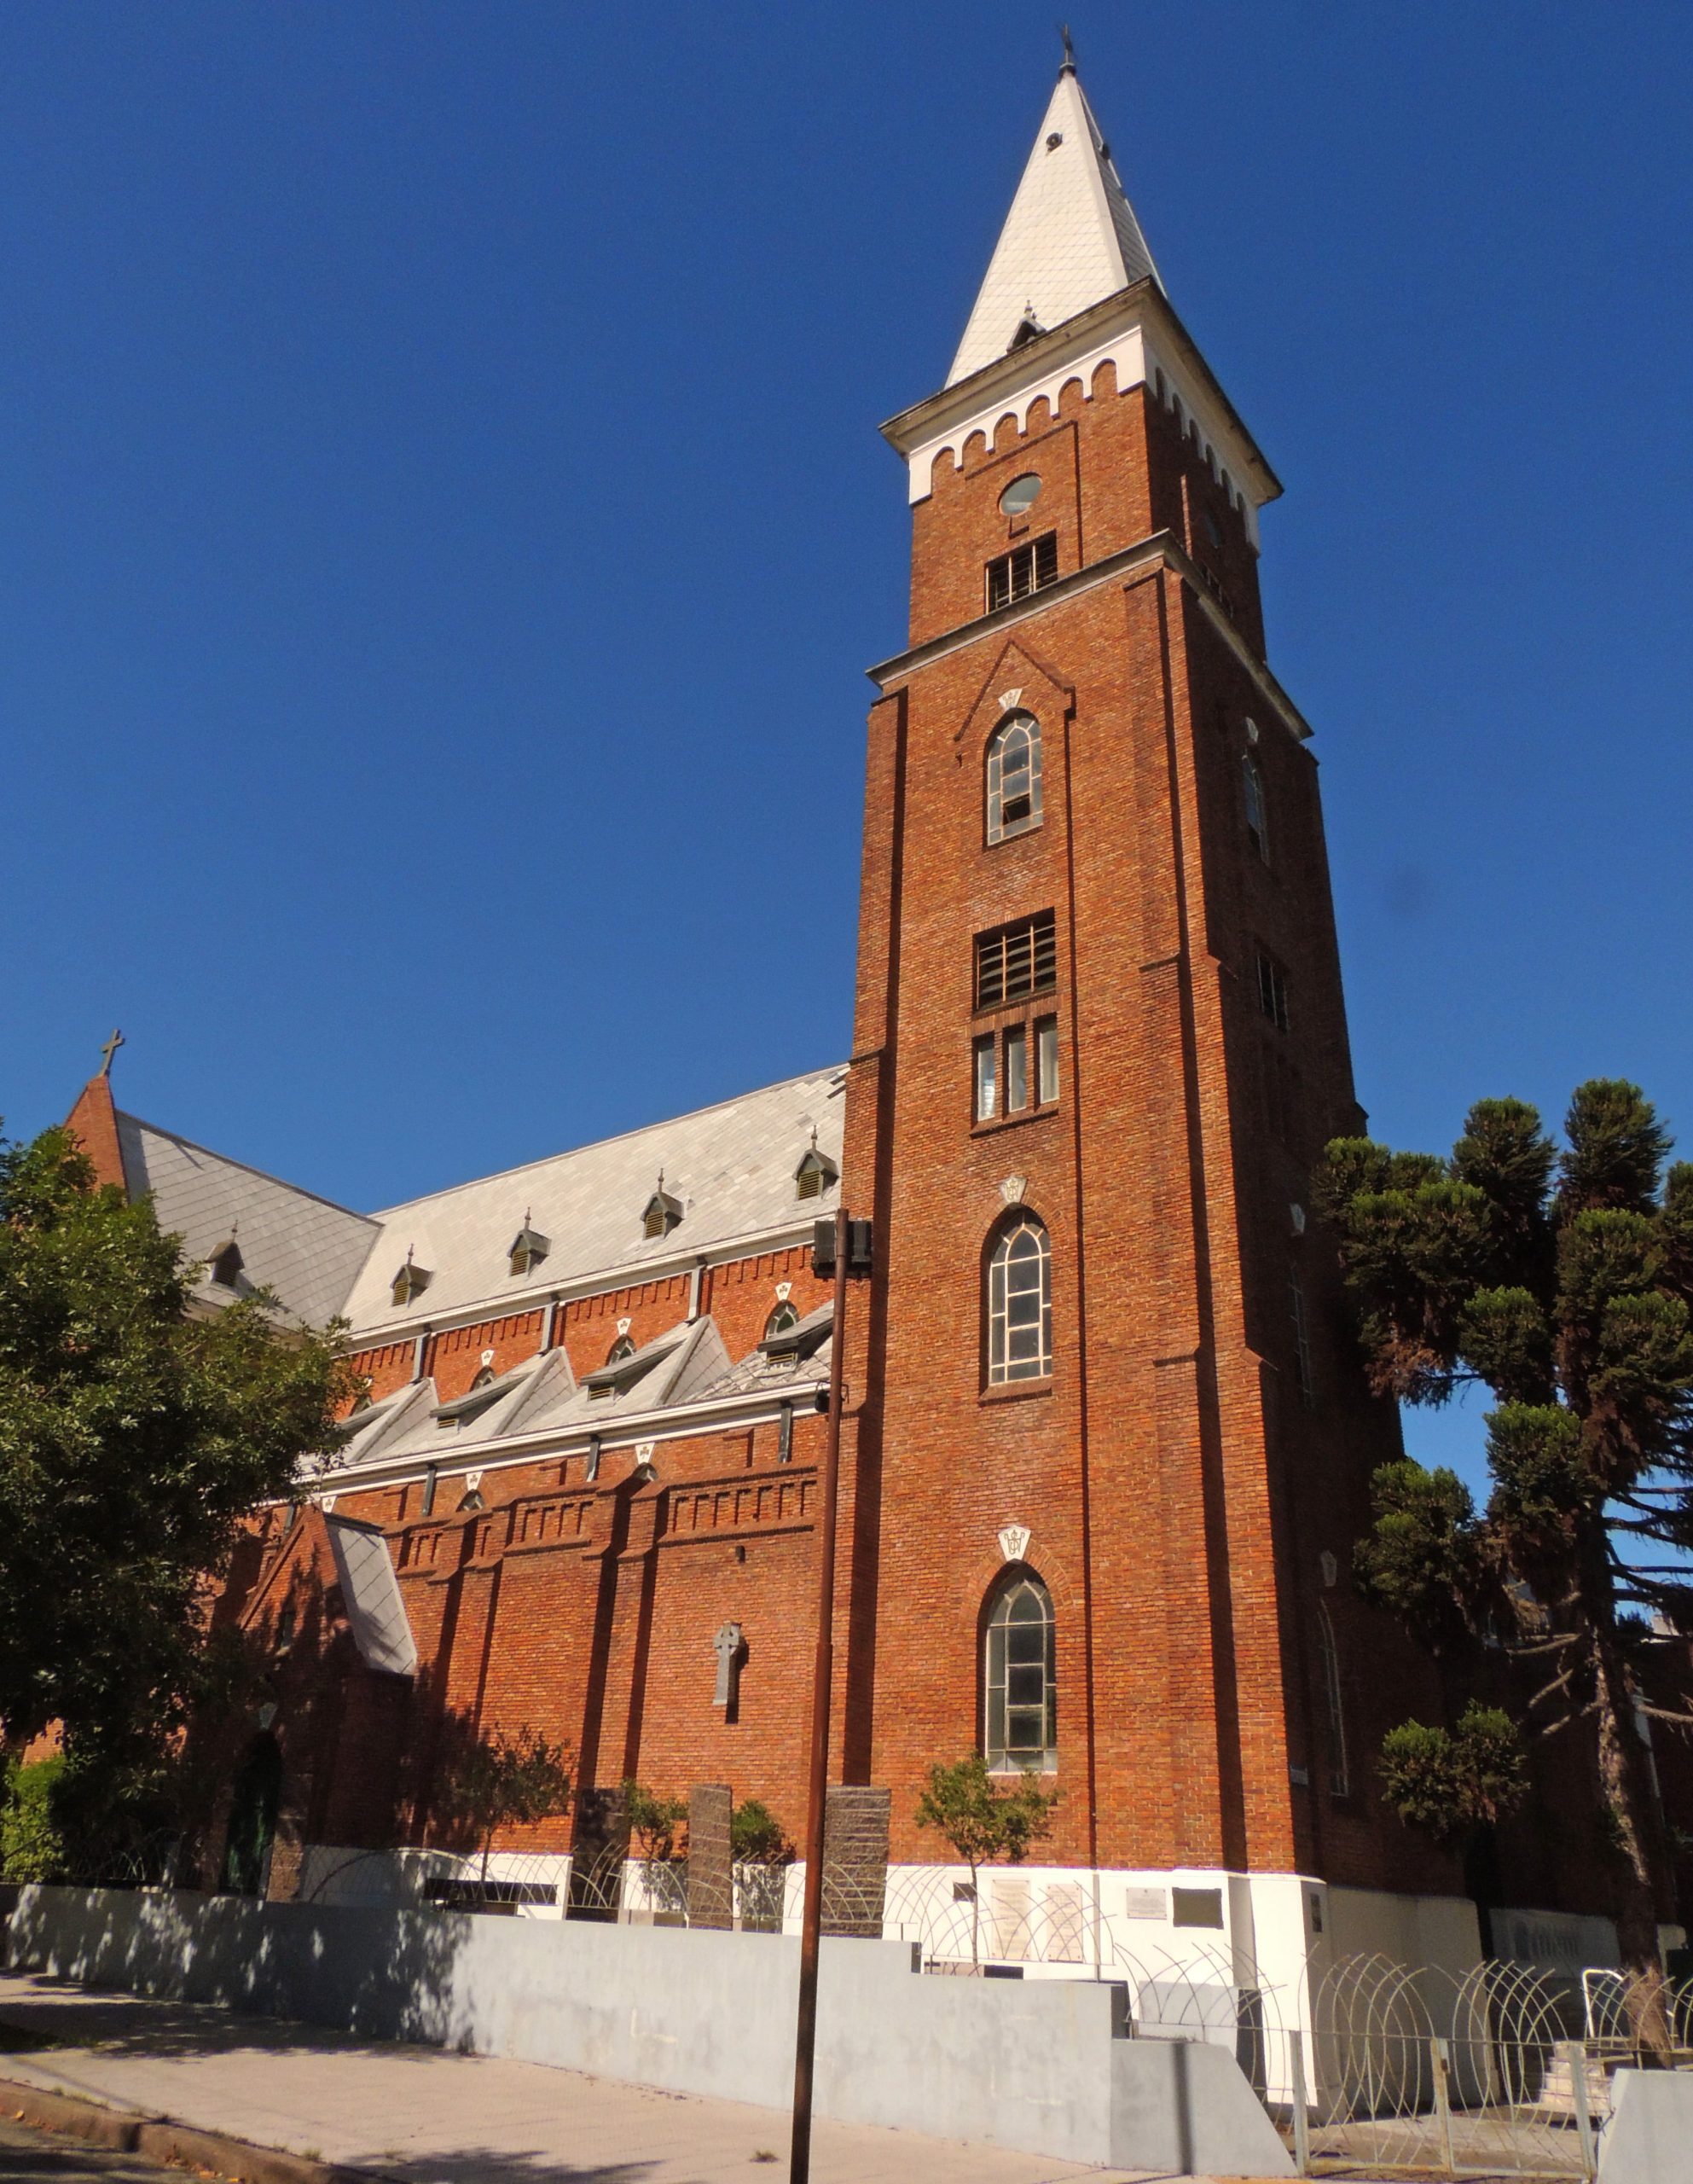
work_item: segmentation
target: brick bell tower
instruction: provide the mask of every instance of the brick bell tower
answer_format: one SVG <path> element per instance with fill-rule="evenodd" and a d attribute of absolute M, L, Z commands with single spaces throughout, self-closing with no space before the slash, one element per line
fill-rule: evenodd
<path fill-rule="evenodd" d="M 848 1353 L 852 1569 L 843 1768 L 893 1788 L 896 1856 L 931 1862 L 947 1855 L 910 1817 L 928 1767 L 981 1748 L 995 1767 L 1035 1766 L 1062 1794 L 1044 1862 L 1143 1873 L 1302 1874 L 1364 1886 L 1451 1891 L 1455 1873 L 1383 1819 L 1369 1774 L 1379 1731 L 1426 1695 L 1417 1659 L 1353 1594 L 1348 1550 L 1367 1524 L 1370 1472 L 1400 1449 L 1392 1409 L 1371 1398 L 1341 1328 L 1333 1254 L 1307 1211 L 1312 1168 L 1327 1137 L 1359 1128 L 1311 731 L 1267 666 L 1258 581 L 1259 510 L 1282 490 L 1271 468 L 1174 311 L 1068 54 L 945 386 L 883 428 L 907 465 L 914 535 L 908 648 L 873 671 L 859 965 L 845 1174 L 851 1208 L 875 1217 L 878 1269 Z"/>

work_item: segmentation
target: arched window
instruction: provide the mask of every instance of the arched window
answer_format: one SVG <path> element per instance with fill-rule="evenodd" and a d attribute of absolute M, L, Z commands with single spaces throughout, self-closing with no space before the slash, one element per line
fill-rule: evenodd
<path fill-rule="evenodd" d="M 984 1751 L 989 1768 L 1050 1769 L 1057 1764 L 1057 1695 L 1055 1622 L 1050 1594 L 1039 1579 L 1026 1572 L 1014 1576 L 994 1601 L 987 1621 L 984 1670 Z"/>
<path fill-rule="evenodd" d="M 1013 836 L 1040 824 L 1042 812 L 1041 730 L 1038 722 L 1028 714 L 1019 712 L 1002 722 L 989 741 L 987 753 L 987 839 L 989 845 Z"/>
<path fill-rule="evenodd" d="M 635 1356 L 635 1346 L 629 1336 L 625 1334 L 618 1337 L 608 1352 L 606 1362 L 607 1366 L 617 1364 Z"/>
<path fill-rule="evenodd" d="M 491 1367 L 484 1366 L 478 1369 L 471 1384 L 471 1392 L 490 1387 L 495 1384 L 496 1375 Z"/>
<path fill-rule="evenodd" d="M 1349 1795 L 1349 1771 L 1342 1688 L 1338 1648 L 1327 1605 L 1319 1602 L 1318 1608 L 1319 1647 L 1324 1687 L 1328 1718 L 1328 1740 L 1329 1785 L 1331 1794 L 1341 1798 Z"/>
<path fill-rule="evenodd" d="M 1262 777 L 1255 758 L 1249 752 L 1243 756 L 1243 788 L 1245 822 L 1249 840 L 1257 855 L 1267 863 L 1269 860 L 1267 807 Z"/>
<path fill-rule="evenodd" d="M 762 1339 L 767 1342 L 788 1332 L 798 1326 L 800 1316 L 797 1309 L 791 1303 L 785 1300 L 778 1304 L 770 1314 L 765 1326 Z"/>
<path fill-rule="evenodd" d="M 479 1489 L 473 1488 L 467 1490 L 461 1498 L 457 1505 L 458 1513 L 478 1513 L 485 1509 L 485 1501 Z"/>
<path fill-rule="evenodd" d="M 987 1299 L 988 1380 L 992 1384 L 1042 1378 L 1052 1372 L 1052 1323 L 1049 1235 L 1042 1222 L 1025 1212 L 1000 1234 L 989 1258 Z"/>

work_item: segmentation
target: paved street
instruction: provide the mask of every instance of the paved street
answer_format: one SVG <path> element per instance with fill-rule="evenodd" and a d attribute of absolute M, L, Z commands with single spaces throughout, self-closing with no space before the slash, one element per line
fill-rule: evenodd
<path fill-rule="evenodd" d="M 678 2096 L 527 2064 L 423 2048 L 369 2044 L 298 2024 L 108 1995 L 25 1977 L 0 1977 L 0 2019 L 56 2043 L 0 2056 L 0 2074 L 52 2091 L 79 2094 L 333 2162 L 358 2164 L 409 2184 L 721 2184 L 786 2173 L 786 2117 L 732 2102 Z M 1056 2184 L 1070 2178 L 1124 2184 L 1128 2175 L 887 2129 L 820 2122 L 813 2147 L 815 2184 Z M 72 2148 L 58 2168 L 0 2167 L 0 2178 L 157 2178 L 165 2172 Z"/>

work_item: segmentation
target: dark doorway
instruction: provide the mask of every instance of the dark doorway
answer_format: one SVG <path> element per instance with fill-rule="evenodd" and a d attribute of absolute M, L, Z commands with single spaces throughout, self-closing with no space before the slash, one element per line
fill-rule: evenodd
<path fill-rule="evenodd" d="M 268 1730 L 253 1740 L 235 1780 L 222 1882 L 223 1890 L 255 1896 L 265 1893 L 278 1810 L 282 1770 L 281 1753 L 275 1736 Z"/>

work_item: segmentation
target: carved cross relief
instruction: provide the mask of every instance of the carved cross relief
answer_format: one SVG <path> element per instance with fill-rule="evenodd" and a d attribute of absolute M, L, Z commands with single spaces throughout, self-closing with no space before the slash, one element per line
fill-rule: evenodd
<path fill-rule="evenodd" d="M 728 1621 L 720 1627 L 712 1643 L 718 1666 L 713 1705 L 733 1710 L 737 1703 L 740 1663 L 744 1636 L 743 1628 L 738 1622 Z"/>

